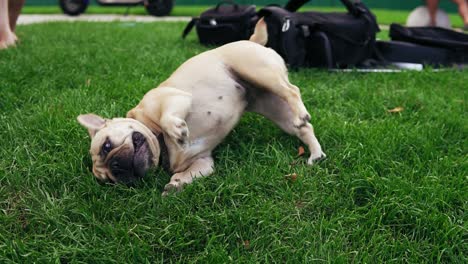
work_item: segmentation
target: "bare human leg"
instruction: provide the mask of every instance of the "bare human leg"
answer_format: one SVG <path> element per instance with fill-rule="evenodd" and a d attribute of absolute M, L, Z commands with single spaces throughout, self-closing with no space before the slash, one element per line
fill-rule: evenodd
<path fill-rule="evenodd" d="M 10 27 L 12 32 L 15 32 L 17 20 L 21 12 L 21 10 L 25 2 L 25 0 L 9 0 L 8 6 L 9 18 Z"/>
<path fill-rule="evenodd" d="M 17 40 L 17 37 L 14 32 L 16 27 L 16 23 L 19 15 L 24 4 L 25 0 L 0 0 L 0 49 L 4 49 L 15 44 Z"/>
<path fill-rule="evenodd" d="M 428 9 L 430 17 L 430 26 L 436 26 L 436 14 L 438 9 L 439 1 L 440 0 L 426 0 L 426 5 Z"/>
<path fill-rule="evenodd" d="M 467 30 L 468 30 L 468 1 L 464 0 L 451 0 L 458 5 L 458 11 L 464 23 L 464 29 Z"/>
<path fill-rule="evenodd" d="M 0 49 L 4 49 L 10 46 L 14 45 L 17 38 L 11 30 L 9 21 L 8 10 L 8 0 L 0 0 Z"/>

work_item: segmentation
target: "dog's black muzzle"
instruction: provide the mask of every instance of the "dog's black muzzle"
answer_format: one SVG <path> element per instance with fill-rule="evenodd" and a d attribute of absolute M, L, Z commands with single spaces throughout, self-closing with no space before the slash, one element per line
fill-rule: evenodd
<path fill-rule="evenodd" d="M 118 154 L 111 158 L 108 164 L 110 170 L 117 182 L 129 185 L 133 184 L 137 180 L 142 178 L 151 165 L 151 161 L 152 155 L 150 151 L 148 143 L 145 137 L 141 133 L 137 132 L 133 132 L 132 137 L 133 149 L 128 147 L 128 150 L 119 152 Z"/>

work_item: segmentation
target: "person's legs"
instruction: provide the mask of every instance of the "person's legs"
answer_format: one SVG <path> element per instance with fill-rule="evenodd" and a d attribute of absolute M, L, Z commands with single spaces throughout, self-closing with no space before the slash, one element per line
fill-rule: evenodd
<path fill-rule="evenodd" d="M 25 0 L 8 0 L 8 1 L 9 21 L 11 30 L 13 32 L 15 32 L 16 24 L 18 17 L 25 2 Z"/>
<path fill-rule="evenodd" d="M 465 0 L 451 0 L 458 5 L 458 11 L 464 23 L 466 29 L 468 26 L 468 2 Z"/>
<path fill-rule="evenodd" d="M 0 0 L 0 49 L 3 49 L 15 44 L 16 38 L 14 34 L 11 30 L 9 22 L 8 9 L 8 0 Z"/>
<path fill-rule="evenodd" d="M 436 14 L 438 9 L 439 1 L 440 0 L 426 0 L 426 5 L 428 9 L 430 17 L 430 26 L 435 26 L 436 24 Z"/>

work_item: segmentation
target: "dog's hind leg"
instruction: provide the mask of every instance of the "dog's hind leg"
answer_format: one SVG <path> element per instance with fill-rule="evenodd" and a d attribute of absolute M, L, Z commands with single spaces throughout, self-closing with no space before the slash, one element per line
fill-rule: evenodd
<path fill-rule="evenodd" d="M 253 95 L 252 101 L 249 104 L 247 110 L 253 112 L 259 113 L 269 119 L 277 125 L 284 131 L 289 134 L 297 136 L 302 142 L 306 144 L 309 149 L 310 153 L 307 163 L 311 166 L 314 161 L 327 157 L 322 150 L 321 146 L 314 133 L 313 127 L 309 122 L 305 122 L 305 124 L 299 127 L 294 124 L 293 119 L 295 115 L 288 103 L 277 95 L 269 92 L 258 92 Z"/>
<path fill-rule="evenodd" d="M 249 77 L 245 75 L 239 78 L 246 81 L 257 89 L 274 94 L 285 101 L 289 105 L 292 116 L 291 117 L 294 126 L 299 127 L 303 126 L 310 120 L 310 116 L 302 101 L 299 88 L 289 82 L 286 70 L 279 67 L 267 66 L 269 67 L 257 68 L 255 72 L 250 74 L 255 74 L 255 78 L 254 76 Z M 243 81 L 238 79 L 237 81 L 241 82 Z"/>
<path fill-rule="evenodd" d="M 209 157 L 200 158 L 194 161 L 189 167 L 189 168 L 182 172 L 176 173 L 171 177 L 170 182 L 166 185 L 162 194 L 164 197 L 173 191 L 181 191 L 184 185 L 192 183 L 194 179 L 200 177 L 207 176 L 213 173 L 214 169 L 214 163 L 213 158 L 209 156 Z"/>
<path fill-rule="evenodd" d="M 283 59 L 274 51 L 265 47 L 251 43 L 248 47 L 240 51 L 224 54 L 226 60 L 235 79 L 239 82 L 246 82 L 257 88 L 277 95 L 288 103 L 293 114 L 292 119 L 295 126 L 300 127 L 304 125 L 310 120 L 310 116 L 301 99 L 300 91 L 298 87 L 290 83 L 286 66 Z M 243 56 L 234 56 L 231 54 L 243 54 Z"/>

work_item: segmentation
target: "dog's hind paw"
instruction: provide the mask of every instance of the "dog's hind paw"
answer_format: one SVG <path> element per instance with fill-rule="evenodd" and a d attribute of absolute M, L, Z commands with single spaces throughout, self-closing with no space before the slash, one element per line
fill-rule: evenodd
<path fill-rule="evenodd" d="M 312 165 L 316 162 L 322 160 L 326 158 L 326 154 L 323 152 L 320 152 L 316 153 L 312 153 L 310 157 L 308 158 L 307 163 L 308 165 Z"/>
<path fill-rule="evenodd" d="M 293 123 L 296 128 L 300 128 L 306 125 L 311 119 L 311 117 L 309 113 L 305 112 L 297 117 L 293 122 Z"/>

